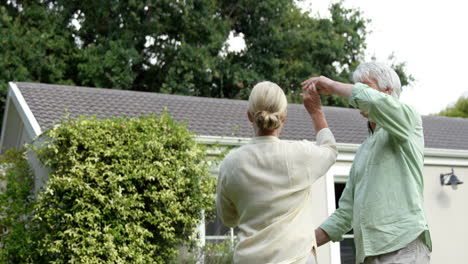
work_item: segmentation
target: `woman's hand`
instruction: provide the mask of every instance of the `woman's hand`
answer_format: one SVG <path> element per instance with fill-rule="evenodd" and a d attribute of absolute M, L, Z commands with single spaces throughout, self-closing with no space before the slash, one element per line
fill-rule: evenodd
<path fill-rule="evenodd" d="M 312 115 L 321 112 L 321 103 L 320 96 L 317 91 L 315 87 L 314 83 L 312 83 L 306 87 L 303 88 L 303 93 L 300 94 L 301 97 L 303 101 L 303 103 L 307 111 Z"/>
<path fill-rule="evenodd" d="M 320 96 L 317 91 L 313 83 L 307 87 L 303 87 L 303 91 L 300 95 L 303 101 L 305 107 L 308 112 L 313 120 L 314 124 L 315 131 L 318 133 L 321 129 L 328 127 L 325 117 L 324 113 L 322 112 L 321 105 Z"/>

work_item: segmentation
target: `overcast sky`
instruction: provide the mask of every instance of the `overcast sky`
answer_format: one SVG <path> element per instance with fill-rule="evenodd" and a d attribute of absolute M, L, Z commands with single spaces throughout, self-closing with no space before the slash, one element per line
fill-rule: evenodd
<path fill-rule="evenodd" d="M 407 61 L 407 69 L 416 79 L 414 86 L 405 88 L 401 96 L 401 100 L 416 107 L 420 113 L 425 115 L 438 112 L 454 102 L 463 95 L 468 95 L 468 67 L 466 67 L 468 60 L 468 2 L 461 0 L 429 1 L 415 0 L 394 0 L 390 1 L 374 0 L 344 0 L 345 7 L 359 8 L 363 13 L 364 17 L 372 20 L 368 28 L 372 31 L 367 38 L 367 48 L 366 57 L 376 56 L 378 60 L 385 60 L 393 51 L 398 61 Z M 325 17 L 329 16 L 328 8 L 331 3 L 337 1 L 325 0 L 308 0 L 306 6 L 312 9 L 312 13 Z"/>

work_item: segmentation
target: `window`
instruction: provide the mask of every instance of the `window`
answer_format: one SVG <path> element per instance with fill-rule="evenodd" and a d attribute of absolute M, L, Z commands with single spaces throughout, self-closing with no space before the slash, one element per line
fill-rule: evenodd
<path fill-rule="evenodd" d="M 214 213 L 215 214 L 212 214 L 217 216 L 210 222 L 205 221 L 205 238 L 206 242 L 210 242 L 214 243 L 225 242 L 226 240 L 230 240 L 233 244 L 235 237 L 236 229 L 230 228 L 224 225 L 219 217 Z"/>
<path fill-rule="evenodd" d="M 199 232 L 201 240 L 201 244 L 212 243 L 216 243 L 214 244 L 230 241 L 233 246 L 236 236 L 237 232 L 237 228 L 230 228 L 224 225 L 221 220 L 216 213 L 216 208 L 215 211 L 210 214 L 213 218 L 203 218 L 199 227 Z M 209 164 L 211 167 L 210 173 L 212 177 L 217 178 L 219 171 L 218 162 L 214 159 L 220 154 L 217 152 L 212 150 L 208 152 L 208 153 L 211 158 L 215 158 L 212 160 L 208 160 Z"/>

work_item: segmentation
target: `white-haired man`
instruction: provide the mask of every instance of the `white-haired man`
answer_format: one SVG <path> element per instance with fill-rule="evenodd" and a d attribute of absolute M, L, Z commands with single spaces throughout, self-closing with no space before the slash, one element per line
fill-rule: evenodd
<path fill-rule="evenodd" d="M 356 263 L 429 263 L 432 246 L 423 206 L 423 195 L 424 181 L 423 177 L 424 137 L 421 117 L 414 108 L 398 100 L 401 90 L 400 80 L 394 70 L 384 64 L 376 62 L 360 64 L 353 75 L 354 85 L 337 82 L 323 76 L 310 78 L 302 83 L 304 89 L 317 89 L 320 94 L 336 94 L 347 98 L 350 104 L 360 110 L 362 115 L 368 118 L 369 135 L 356 153 L 347 183 L 339 202 L 339 208 L 315 230 L 317 242 L 319 246 L 330 241 L 341 241 L 345 233 L 353 229 L 356 249 Z"/>

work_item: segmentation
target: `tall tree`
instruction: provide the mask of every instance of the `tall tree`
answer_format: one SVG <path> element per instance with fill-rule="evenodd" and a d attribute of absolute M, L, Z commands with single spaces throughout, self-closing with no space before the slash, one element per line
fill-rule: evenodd
<path fill-rule="evenodd" d="M 74 63 L 72 59 L 77 50 L 70 35 L 67 35 L 58 25 L 59 16 L 55 13 L 35 1 L 25 1 L 18 3 L 11 1 L 1 1 L 0 10 L 0 110 L 3 116 L 7 83 L 10 81 L 32 81 L 48 83 L 74 83 L 68 76 L 73 75 L 69 71 L 69 65 Z"/>
<path fill-rule="evenodd" d="M 364 58 L 367 21 L 358 10 L 344 8 L 341 2 L 330 6 L 331 18 L 317 18 L 299 8 L 293 0 L 184 0 L 101 0 L 89 1 L 67 0 L 0 0 L 0 94 L 4 99 L 7 81 L 31 81 L 51 83 L 66 83 L 75 85 L 137 90 L 201 96 L 245 99 L 256 82 L 268 79 L 276 82 L 284 88 L 291 102 L 299 102 L 300 82 L 311 75 L 323 74 L 342 81 L 350 81 L 350 73 Z M 230 51 L 227 40 L 230 33 L 244 36 L 246 47 L 241 52 Z M 324 105 L 348 106 L 345 101 L 336 97 L 324 97 Z M 4 100 L 0 104 L 2 114 Z"/>
<path fill-rule="evenodd" d="M 224 95 L 245 98 L 248 94 L 248 89 L 257 81 L 264 79 L 272 80 L 280 84 L 293 101 L 299 101 L 300 83 L 310 75 L 322 74 L 344 81 L 350 81 L 350 72 L 362 59 L 365 47 L 366 23 L 359 11 L 344 8 L 340 3 L 332 5 L 330 9 L 331 19 L 320 19 L 311 17 L 310 13 L 301 11 L 293 1 L 270 0 L 266 1 L 244 0 L 233 1 L 224 0 L 222 8 L 225 16 L 232 21 L 233 29 L 237 35 L 243 33 L 247 48 L 241 53 L 228 54 L 227 59 L 231 65 L 236 65 L 241 72 L 236 75 L 224 74 Z M 333 97 L 327 97 L 324 104 L 347 105 Z"/>
<path fill-rule="evenodd" d="M 452 106 L 447 107 L 445 110 L 441 111 L 438 115 L 442 116 L 457 117 L 468 118 L 468 97 L 460 97 L 456 103 Z"/>
<path fill-rule="evenodd" d="M 95 85 L 105 87 L 185 94 L 199 94 L 207 86 L 211 85 L 210 80 L 206 76 L 207 69 L 213 68 L 217 61 L 217 56 L 225 41 L 229 32 L 228 23 L 216 14 L 218 8 L 216 0 L 161 1 L 117 0 L 103 0 L 93 1 L 85 4 L 81 1 L 73 0 L 49 0 L 50 3 L 63 10 L 64 24 L 69 24 L 75 19 L 81 27 L 73 29 L 83 52 L 78 65 L 78 75 L 75 80 L 76 84 Z"/>

